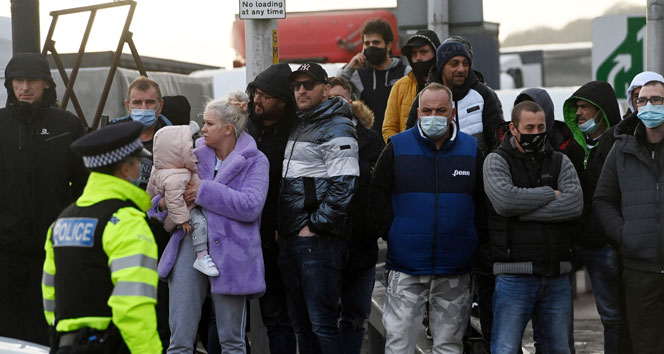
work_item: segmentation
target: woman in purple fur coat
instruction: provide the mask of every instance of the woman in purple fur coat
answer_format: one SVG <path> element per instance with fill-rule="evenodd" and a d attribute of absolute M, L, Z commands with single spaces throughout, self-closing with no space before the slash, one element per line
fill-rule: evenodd
<path fill-rule="evenodd" d="M 189 187 L 185 193 L 185 200 L 202 207 L 207 216 L 209 252 L 220 273 L 218 277 L 208 277 L 192 268 L 194 253 L 191 240 L 179 228 L 174 232 L 164 252 L 158 268 L 160 277 L 168 279 L 170 296 L 169 303 L 169 320 L 171 335 L 168 353 L 192 353 L 198 324 L 209 280 L 221 348 L 224 354 L 245 353 L 246 297 L 260 297 L 265 290 L 264 269 L 259 230 L 261 214 L 268 188 L 268 160 L 257 148 L 254 139 L 243 131 L 246 120 L 246 112 L 231 100 L 214 100 L 207 104 L 204 115 L 203 138 L 197 139 L 194 151 L 200 178 L 200 185 Z M 165 214 L 154 213 L 161 217 Z"/>

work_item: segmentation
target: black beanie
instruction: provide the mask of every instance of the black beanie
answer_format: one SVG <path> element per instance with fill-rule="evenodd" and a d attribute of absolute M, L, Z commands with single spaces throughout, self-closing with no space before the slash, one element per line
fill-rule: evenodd
<path fill-rule="evenodd" d="M 453 41 L 447 41 L 442 44 L 437 50 L 436 57 L 437 58 L 436 65 L 437 70 L 441 71 L 443 66 L 452 58 L 456 56 L 464 56 L 470 60 L 472 66 L 472 59 L 470 54 L 466 46 L 459 42 Z"/>
<path fill-rule="evenodd" d="M 427 44 L 431 46 L 434 53 L 441 43 L 437 35 L 434 31 L 428 30 L 419 31 L 409 38 L 407 42 L 401 49 L 402 54 L 410 61 L 411 50 L 413 49 Z"/>
<path fill-rule="evenodd" d="M 257 88 L 271 96 L 276 97 L 288 105 L 295 104 L 294 94 L 291 85 L 288 80 L 288 76 L 292 71 L 289 65 L 284 63 L 280 63 L 272 65 L 257 75 L 255 79 L 247 85 L 248 92 L 253 94 L 253 91 Z"/>
<path fill-rule="evenodd" d="M 189 102 L 185 96 L 179 95 L 174 96 L 162 96 L 164 101 L 161 113 L 163 115 L 171 121 L 175 125 L 185 125 L 189 124 L 190 119 L 191 107 Z"/>

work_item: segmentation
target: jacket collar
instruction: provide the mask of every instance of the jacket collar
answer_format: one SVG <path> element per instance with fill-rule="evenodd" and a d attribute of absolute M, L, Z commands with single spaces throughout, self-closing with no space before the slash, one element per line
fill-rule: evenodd
<path fill-rule="evenodd" d="M 91 172 L 81 197 L 76 201 L 76 205 L 83 207 L 92 205 L 105 200 L 113 199 L 130 200 L 143 211 L 147 211 L 151 204 L 150 196 L 145 191 L 129 182 L 111 175 L 95 172 Z"/>
<path fill-rule="evenodd" d="M 203 180 L 213 180 L 222 184 L 228 184 L 245 167 L 247 158 L 253 157 L 258 151 L 254 139 L 244 131 L 237 140 L 235 148 L 226 158 L 216 176 L 214 174 L 214 170 L 216 163 L 216 150 L 204 144 L 204 138 L 199 138 L 196 142 L 196 146 L 194 153 L 198 160 L 197 164 L 200 178 Z"/>

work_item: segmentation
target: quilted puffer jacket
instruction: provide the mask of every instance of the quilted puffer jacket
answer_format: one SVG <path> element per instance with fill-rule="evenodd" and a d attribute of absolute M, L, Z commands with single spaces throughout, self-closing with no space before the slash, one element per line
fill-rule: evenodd
<path fill-rule="evenodd" d="M 279 233 L 283 236 L 295 235 L 306 225 L 316 235 L 346 238 L 350 231 L 350 219 L 348 210 L 359 176 L 359 153 L 356 130 L 351 120 L 352 116 L 350 104 L 338 97 L 332 97 L 307 112 L 298 111 L 297 127 L 291 132 L 285 151 L 282 172 L 282 182 L 279 207 L 280 217 Z"/>

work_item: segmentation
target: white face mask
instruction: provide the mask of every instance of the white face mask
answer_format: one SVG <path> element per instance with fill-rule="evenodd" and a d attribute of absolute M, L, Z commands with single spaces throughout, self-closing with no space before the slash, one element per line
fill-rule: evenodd
<path fill-rule="evenodd" d="M 448 122 L 448 117 L 442 116 L 430 115 L 432 116 L 420 116 L 420 127 L 425 135 L 429 138 L 433 140 L 437 140 L 444 136 L 447 131 L 449 125 Z"/>

